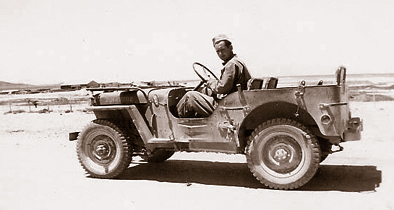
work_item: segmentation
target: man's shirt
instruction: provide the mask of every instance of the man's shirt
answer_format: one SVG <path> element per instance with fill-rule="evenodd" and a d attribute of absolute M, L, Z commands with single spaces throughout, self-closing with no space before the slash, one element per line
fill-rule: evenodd
<path fill-rule="evenodd" d="M 224 67 L 221 72 L 220 80 L 210 80 L 208 85 L 212 90 L 214 94 L 229 94 L 238 90 L 236 86 L 239 83 L 244 91 L 247 87 L 247 83 L 251 76 L 244 62 L 239 59 L 235 54 L 229 61 L 223 63 Z"/>

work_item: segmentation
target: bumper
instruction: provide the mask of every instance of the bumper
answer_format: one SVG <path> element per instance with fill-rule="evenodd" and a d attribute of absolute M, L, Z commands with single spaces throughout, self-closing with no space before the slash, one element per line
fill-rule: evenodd
<path fill-rule="evenodd" d="M 72 141 L 77 140 L 79 133 L 80 132 L 71 132 L 73 133 L 69 133 L 69 141 Z"/>
<path fill-rule="evenodd" d="M 348 122 L 348 126 L 347 130 L 344 131 L 343 140 L 344 141 L 356 141 L 361 139 L 361 132 L 363 129 L 363 122 L 360 118 L 356 117 L 357 118 L 351 118 Z"/>

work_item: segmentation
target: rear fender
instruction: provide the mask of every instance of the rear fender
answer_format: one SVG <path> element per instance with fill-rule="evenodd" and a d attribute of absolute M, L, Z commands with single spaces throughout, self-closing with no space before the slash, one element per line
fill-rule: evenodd
<path fill-rule="evenodd" d="M 279 101 L 274 102 L 270 102 L 255 108 L 252 112 L 248 114 L 241 124 L 239 134 L 240 144 L 241 148 L 245 147 L 249 136 L 253 131 L 256 128 L 265 121 L 276 118 L 283 118 L 292 119 L 308 127 L 312 126 L 316 126 L 316 123 L 312 117 L 308 112 L 294 104 L 287 102 Z M 294 114 L 298 112 L 298 115 Z"/>

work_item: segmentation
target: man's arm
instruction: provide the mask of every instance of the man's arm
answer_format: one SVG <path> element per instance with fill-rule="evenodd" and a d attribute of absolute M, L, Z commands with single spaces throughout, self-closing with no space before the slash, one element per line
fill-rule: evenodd
<path fill-rule="evenodd" d="M 216 80 L 212 79 L 208 81 L 208 87 L 216 94 L 229 94 L 233 88 L 234 84 L 234 81 L 236 77 L 236 73 L 239 71 L 238 67 L 235 63 L 231 62 L 226 65 L 223 73 L 220 80 Z"/>

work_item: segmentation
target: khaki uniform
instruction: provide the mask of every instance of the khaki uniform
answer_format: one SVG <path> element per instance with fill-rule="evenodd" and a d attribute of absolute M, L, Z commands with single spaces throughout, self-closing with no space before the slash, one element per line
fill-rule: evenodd
<path fill-rule="evenodd" d="M 207 86 L 213 93 L 221 96 L 221 98 L 233 92 L 237 91 L 236 85 L 239 83 L 244 91 L 247 87 L 247 83 L 251 76 L 244 62 L 239 59 L 235 54 L 230 60 L 225 63 L 223 63 L 224 67 L 221 72 L 220 80 L 216 80 L 212 79 L 208 81 Z M 189 91 L 182 98 L 177 105 L 177 109 L 179 117 L 208 117 L 214 111 L 215 107 L 215 102 L 214 97 L 209 96 L 200 92 L 194 91 Z"/>

